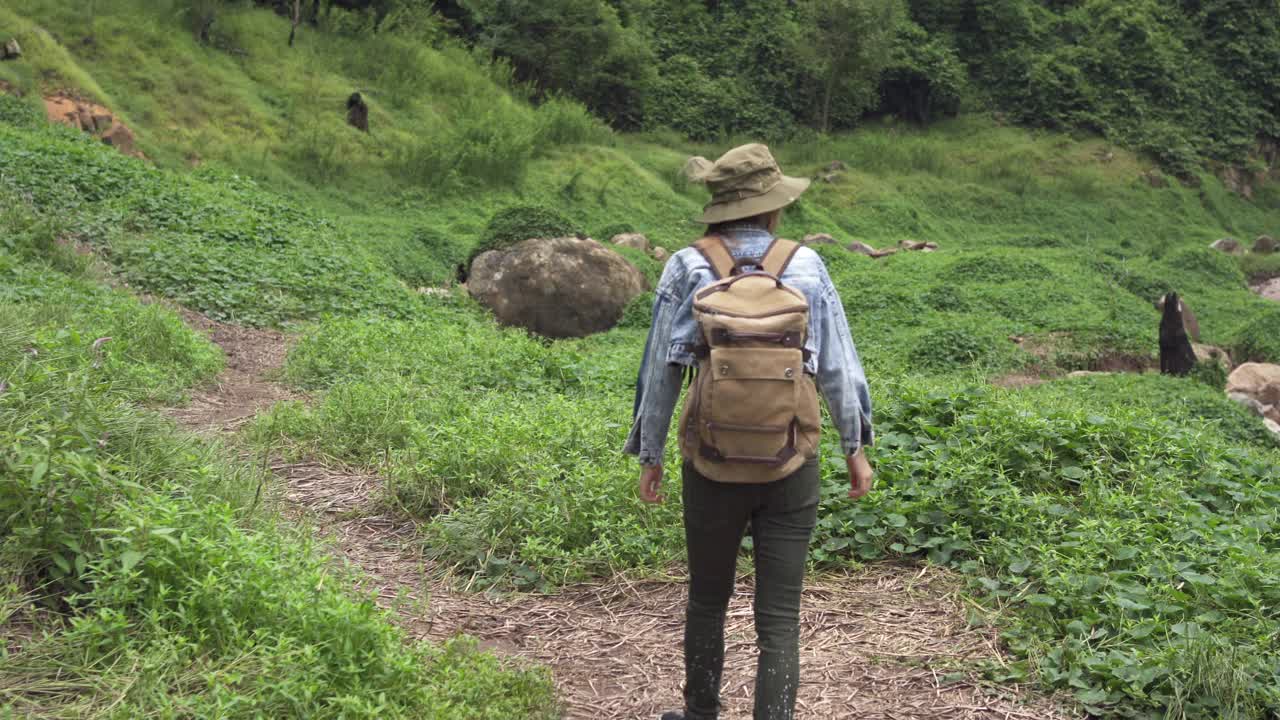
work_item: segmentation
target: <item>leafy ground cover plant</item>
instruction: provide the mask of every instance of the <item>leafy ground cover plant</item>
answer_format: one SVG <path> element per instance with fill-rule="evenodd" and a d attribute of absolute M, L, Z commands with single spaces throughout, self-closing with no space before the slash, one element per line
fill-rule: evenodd
<path fill-rule="evenodd" d="M 0 182 L 43 213 L 11 212 L 0 261 L 0 320 L 20 329 L 11 350 L 50 383 L 96 383 L 107 370 L 125 399 L 168 399 L 216 368 L 216 356 L 163 309 L 138 310 L 95 291 L 69 241 L 88 241 L 129 283 L 226 317 L 262 324 L 309 320 L 285 377 L 316 394 L 312 406 L 281 405 L 250 429 L 259 443 L 379 469 L 388 479 L 388 502 L 422 521 L 425 540 L 441 561 L 487 585 L 539 588 L 620 570 L 662 573 L 681 554 L 676 486 L 656 509 L 634 500 L 634 471 L 617 452 L 630 421 L 632 383 L 649 313 L 638 301 L 620 330 L 579 341 L 547 343 L 496 326 L 462 295 L 417 297 L 400 283 L 445 285 L 499 210 L 518 205 L 551 207 L 583 228 L 628 225 L 674 251 L 701 232 L 689 222 L 706 196 L 678 175 L 688 154 L 717 155 L 732 143 L 699 147 L 668 135 L 599 138 L 570 105 L 533 111 L 500 75 L 454 49 L 417 47 L 388 36 L 282 49 L 284 21 L 244 5 L 223 15 L 222 47 L 199 47 L 167 17 L 101 9 L 98 30 L 71 6 L 32 0 L 23 9 L 57 21 L 66 45 L 44 32 L 31 46 L 32 67 L 108 101 L 92 77 L 100 77 L 161 167 L 205 166 L 180 175 L 123 158 L 66 130 L 29 128 L 31 115 L 6 104 L 0 127 Z M 813 558 L 824 568 L 888 557 L 946 563 L 971 577 L 974 597 L 996 615 L 1020 661 L 992 676 L 1031 676 L 1074 693 L 1099 715 L 1256 717 L 1274 709 L 1274 441 L 1255 421 L 1200 381 L 1126 377 L 1052 382 L 1017 393 L 981 389 L 992 375 L 1089 368 L 1113 355 L 1152 356 L 1159 294 L 1177 289 L 1198 313 L 1206 340 L 1275 361 L 1268 330 L 1280 310 L 1249 294 L 1244 281 L 1269 272 L 1266 260 L 1234 261 L 1204 249 L 1216 237 L 1276 234 L 1273 190 L 1247 203 L 1206 175 L 1199 186 L 1152 187 L 1143 177 L 1151 164 L 1097 140 L 1018 130 L 975 115 L 919 130 L 874 122 L 851 136 L 803 138 L 774 148 L 789 173 L 812 175 L 834 159 L 849 165 L 788 210 L 783 235 L 832 232 L 840 245 L 819 247 L 846 307 L 876 394 L 881 491 L 855 507 L 844 500 L 838 463 L 824 469 L 823 518 Z M 94 462 L 135 484 L 107 484 L 87 470 L 83 499 L 63 498 L 68 535 L 93 551 L 64 557 L 57 542 L 30 540 L 32 578 L 100 583 L 63 594 L 98 613 L 74 646 L 46 645 L 47 656 L 107 658 L 75 676 L 82 687 L 137 686 L 120 712 L 164 706 L 155 687 L 208 714 L 280 714 L 285 694 L 319 714 L 397 713 L 426 696 L 419 683 L 443 677 L 435 701 L 447 708 L 472 690 L 512 699 L 508 717 L 539 706 L 540 679 L 499 673 L 485 656 L 400 655 L 368 611 L 324 591 L 340 582 L 245 516 L 257 476 L 161 438 L 129 411 L 91 424 L 98 391 L 50 393 L 47 416 L 78 412 L 57 468 Z M 193 582 L 168 583 L 173 568 L 209 569 L 219 557 L 299 581 L 274 590 L 220 567 L 211 576 L 248 594 L 242 607 Z M 362 668 L 333 667 L 333 650 L 280 614 L 303 596 L 298 622 L 341 621 L 368 661 Z M 838 246 L 856 239 L 882 248 L 906 239 L 937 240 L 941 250 L 872 260 Z M 352 132 L 333 109 L 367 82 L 375 134 Z M 22 502 L 37 503 L 54 475 L 33 455 L 6 481 L 34 488 Z M 216 540 L 178 548 L 137 528 L 167 528 L 180 520 Z M 279 627 L 201 618 L 203 606 L 280 620 Z M 100 668 L 160 668 L 130 686 Z M 177 613 L 157 577 L 199 604 Z M 539 132 L 588 147 L 534 147 Z M 661 267 L 636 253 L 626 253 L 653 280 Z M 96 655 L 123 636 L 128 655 Z M 325 687 L 343 691 L 341 711 L 329 707 Z M 93 523 L 131 533 L 84 534 Z M 67 228 L 48 221 L 54 214 L 77 216 Z M 407 656 L 435 674 L 403 669 Z M 99 331 L 116 337 L 93 350 Z"/>
<path fill-rule="evenodd" d="M 217 318 L 257 325 L 272 324 L 334 312 L 408 313 L 417 298 L 359 243 L 328 220 L 268 192 L 249 179 L 227 172 L 205 172 L 184 177 L 166 174 L 62 127 L 21 129 L 0 124 L 0 162 L 9 191 L 27 196 L 46 212 L 77 212 L 83 220 L 74 232 L 104 252 L 133 286 L 166 296 Z"/>
<path fill-rule="evenodd" d="M 331 562 L 305 531 L 277 524 L 262 490 L 266 479 L 257 468 L 226 460 L 220 449 L 175 432 L 171 422 L 138 407 L 136 401 L 171 400 L 221 368 L 221 354 L 173 311 L 104 287 L 57 241 L 60 228 L 77 226 L 74 217 L 48 222 L 17 195 L 5 194 L 0 216 L 0 413 L 0 558 L 5 569 L 0 594 L 6 652 L 0 655 L 0 714 L 56 718 L 127 717 L 544 718 L 556 717 L 553 687 L 542 671 L 512 668 L 463 639 L 439 647 L 410 643 L 369 598 L 350 594 L 347 574 Z"/>
<path fill-rule="evenodd" d="M 834 438 L 828 435 L 821 518 L 813 558 L 820 567 L 906 556 L 949 565 L 971 576 L 973 592 L 1000 613 L 1007 640 L 1023 659 L 994 676 L 1034 677 L 1070 691 L 1096 712 L 1149 715 L 1177 706 L 1192 714 L 1225 707 L 1244 713 L 1274 704 L 1267 613 L 1277 470 L 1276 442 L 1247 413 L 1199 381 L 1137 376 L 1063 380 L 1019 393 L 953 389 L 965 374 L 881 375 L 877 384 L 880 490 L 861 504 L 846 501 Z M 330 453 L 347 462 L 377 467 L 388 480 L 388 502 L 424 520 L 424 544 L 446 564 L 473 576 L 481 584 L 542 588 L 622 570 L 661 574 L 681 554 L 677 479 L 669 475 L 668 504 L 644 507 L 634 499 L 634 470 L 617 455 L 630 422 L 629 378 L 642 335 L 626 328 L 578 342 L 547 344 L 505 329 L 463 305 L 420 323 L 343 321 L 315 327 L 293 353 L 286 376 L 307 386 L 330 388 L 315 407 L 282 406 L 258 421 L 253 433 L 264 444 L 284 439 L 302 453 Z M 476 338 L 483 348 L 473 366 L 449 367 L 447 357 L 470 349 L 452 338 Z M 1203 675 L 1229 654 L 1240 670 L 1226 686 Z M 1188 653 L 1200 653 L 1204 662 L 1182 662 Z"/>

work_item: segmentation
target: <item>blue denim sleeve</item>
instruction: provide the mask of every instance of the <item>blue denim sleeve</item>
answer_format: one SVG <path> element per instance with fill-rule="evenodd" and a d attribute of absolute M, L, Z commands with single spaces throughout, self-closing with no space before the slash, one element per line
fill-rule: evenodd
<path fill-rule="evenodd" d="M 818 307 L 812 309 L 815 315 L 815 330 L 818 336 L 817 380 L 839 434 L 844 452 L 850 454 L 873 442 L 872 408 L 867 381 L 851 335 L 843 305 L 836 289 L 823 267 L 822 289 Z"/>
<path fill-rule="evenodd" d="M 633 413 L 633 424 L 623 451 L 637 456 L 643 465 L 656 465 L 662 462 L 671 420 L 680 392 L 682 369 L 680 365 L 668 362 L 674 317 L 682 305 L 683 265 L 674 258 L 667 265 L 656 291 L 651 324 L 638 376 Z"/>

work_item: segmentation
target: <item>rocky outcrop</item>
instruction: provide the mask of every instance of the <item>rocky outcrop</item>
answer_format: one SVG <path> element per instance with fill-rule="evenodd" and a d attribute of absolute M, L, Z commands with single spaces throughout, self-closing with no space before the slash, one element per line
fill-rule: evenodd
<path fill-rule="evenodd" d="M 937 243 L 912 240 L 903 240 L 895 247 L 888 247 L 877 249 L 863 242 L 856 241 L 846 246 L 849 251 L 875 258 L 881 258 L 896 254 L 901 251 L 906 252 L 916 251 L 921 252 L 935 252 L 939 247 Z M 805 243 L 808 244 L 814 236 L 808 236 Z"/>
<path fill-rule="evenodd" d="M 105 106 L 65 95 L 61 94 L 43 98 L 47 118 L 52 122 L 67 125 L 99 138 L 106 144 L 113 146 L 123 153 L 135 157 L 144 157 L 137 148 L 134 133 Z"/>
<path fill-rule="evenodd" d="M 484 252 L 473 261 L 468 278 L 468 291 L 481 303 L 490 309 L 501 323 L 522 327 L 541 335 L 553 338 L 580 337 L 613 328 L 629 302 L 646 289 L 645 277 L 620 255 L 594 240 L 566 237 L 546 240 L 530 239 L 503 250 Z"/>

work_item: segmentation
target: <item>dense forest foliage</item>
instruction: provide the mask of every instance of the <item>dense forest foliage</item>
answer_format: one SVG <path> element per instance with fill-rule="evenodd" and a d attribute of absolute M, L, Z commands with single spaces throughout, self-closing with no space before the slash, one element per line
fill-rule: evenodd
<path fill-rule="evenodd" d="M 1203 157 L 1245 164 L 1259 137 L 1280 137 L 1280 2 L 1269 0 L 796 0 L 703 0 L 347 0 L 328 4 L 366 8 L 370 31 L 409 26 L 440 41 L 447 34 L 490 56 L 506 60 L 535 99 L 558 94 L 572 95 L 620 130 L 671 128 L 697 140 L 740 134 L 782 138 L 812 130 L 848 129 L 879 115 L 920 123 L 965 110 L 993 110 L 1025 125 L 1094 132 L 1154 156 L 1167 168 L 1184 175 Z M 312 0 L 310 18 L 322 23 L 326 15 L 319 0 Z M 267 0 L 289 13 L 297 9 L 290 0 Z"/>

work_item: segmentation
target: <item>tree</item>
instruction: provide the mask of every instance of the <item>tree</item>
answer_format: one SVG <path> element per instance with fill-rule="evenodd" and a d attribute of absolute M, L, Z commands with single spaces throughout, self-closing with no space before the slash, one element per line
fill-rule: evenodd
<path fill-rule="evenodd" d="M 880 86 L 881 110 L 919 124 L 927 124 L 934 115 L 954 115 L 958 113 L 967 82 L 967 70 L 955 50 L 944 39 L 930 36 L 926 30 L 914 22 L 907 21 L 901 24 L 888 65 L 884 69 Z"/>
<path fill-rule="evenodd" d="M 816 123 L 823 132 L 830 131 L 833 105 L 839 103 L 856 116 L 875 105 L 880 76 L 888 60 L 897 27 L 906 12 L 901 0 L 804 0 L 799 6 L 804 28 L 796 47 L 797 53 L 811 70 L 816 84 L 818 103 Z"/>
<path fill-rule="evenodd" d="M 614 8 L 598 0 L 466 0 L 461 4 L 468 9 L 478 29 L 477 44 L 495 56 L 510 59 L 518 81 L 532 83 L 540 97 L 564 92 L 582 101 L 591 109 L 622 127 L 636 127 L 641 119 L 633 115 L 642 105 L 642 93 L 652 75 L 653 57 L 648 45 L 633 30 L 623 27 Z"/>

